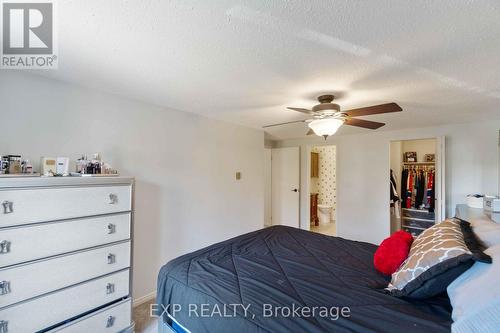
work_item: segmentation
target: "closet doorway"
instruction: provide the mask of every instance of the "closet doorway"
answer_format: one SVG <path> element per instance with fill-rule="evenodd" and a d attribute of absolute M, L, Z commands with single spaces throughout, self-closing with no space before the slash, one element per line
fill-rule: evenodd
<path fill-rule="evenodd" d="M 417 236 L 426 229 L 445 219 L 445 165 L 444 136 L 436 138 L 392 141 L 390 145 L 390 226 L 391 234 L 399 230 L 403 230 Z"/>

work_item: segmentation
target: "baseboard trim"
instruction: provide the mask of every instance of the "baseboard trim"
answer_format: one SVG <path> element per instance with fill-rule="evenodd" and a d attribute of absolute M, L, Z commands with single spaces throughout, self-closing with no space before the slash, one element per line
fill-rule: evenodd
<path fill-rule="evenodd" d="M 152 300 L 156 297 L 156 290 L 137 298 L 133 300 L 133 307 L 136 307 Z"/>

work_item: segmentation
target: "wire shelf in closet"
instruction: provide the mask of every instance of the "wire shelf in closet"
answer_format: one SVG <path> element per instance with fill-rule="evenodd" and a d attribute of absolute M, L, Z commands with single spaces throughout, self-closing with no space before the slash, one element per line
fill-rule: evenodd
<path fill-rule="evenodd" d="M 404 162 L 401 164 L 406 165 L 434 165 L 437 163 L 433 162 Z"/>

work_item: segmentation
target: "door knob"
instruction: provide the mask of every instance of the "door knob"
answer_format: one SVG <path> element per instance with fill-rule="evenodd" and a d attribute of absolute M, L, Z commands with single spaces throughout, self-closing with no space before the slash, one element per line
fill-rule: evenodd
<path fill-rule="evenodd" d="M 290 191 L 297 192 L 298 192 L 298 189 L 293 189 Z"/>

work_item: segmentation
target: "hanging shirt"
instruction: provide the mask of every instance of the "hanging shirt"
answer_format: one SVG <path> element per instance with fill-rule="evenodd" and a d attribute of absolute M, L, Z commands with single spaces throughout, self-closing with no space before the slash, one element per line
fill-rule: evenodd
<path fill-rule="evenodd" d="M 435 174 L 433 170 L 431 173 L 431 178 L 432 182 L 431 186 L 430 203 L 429 202 L 430 207 L 429 208 L 429 212 L 434 212 L 435 208 Z"/>
<path fill-rule="evenodd" d="M 407 198 L 406 207 L 409 208 L 412 206 L 412 196 L 414 184 L 413 181 L 414 180 L 413 173 L 412 171 L 409 171 L 408 179 L 407 194 Z"/>
<path fill-rule="evenodd" d="M 429 208 L 430 208 L 431 204 L 431 200 L 433 196 L 432 193 L 434 179 L 433 174 L 432 172 L 428 172 L 427 177 L 426 200 L 427 198 L 426 207 Z"/>
<path fill-rule="evenodd" d="M 420 209 L 424 206 L 424 196 L 426 192 L 425 183 L 425 176 L 424 171 L 421 170 L 417 171 L 418 177 L 418 178 L 416 182 L 416 193 L 415 204 L 415 208 Z"/>
<path fill-rule="evenodd" d="M 396 182 L 395 177 L 391 169 L 390 178 L 390 196 L 391 204 L 392 204 L 399 201 L 400 199 L 396 189 Z"/>
<path fill-rule="evenodd" d="M 393 173 L 391 169 L 390 180 L 390 190 L 391 208 L 391 212 L 396 218 L 400 218 L 400 209 L 399 205 L 400 199 L 396 189 L 396 181 Z"/>
<path fill-rule="evenodd" d="M 408 169 L 403 169 L 402 173 L 401 182 L 401 206 L 404 208 L 409 208 L 406 206 L 407 200 L 407 193 L 408 173 Z"/>

